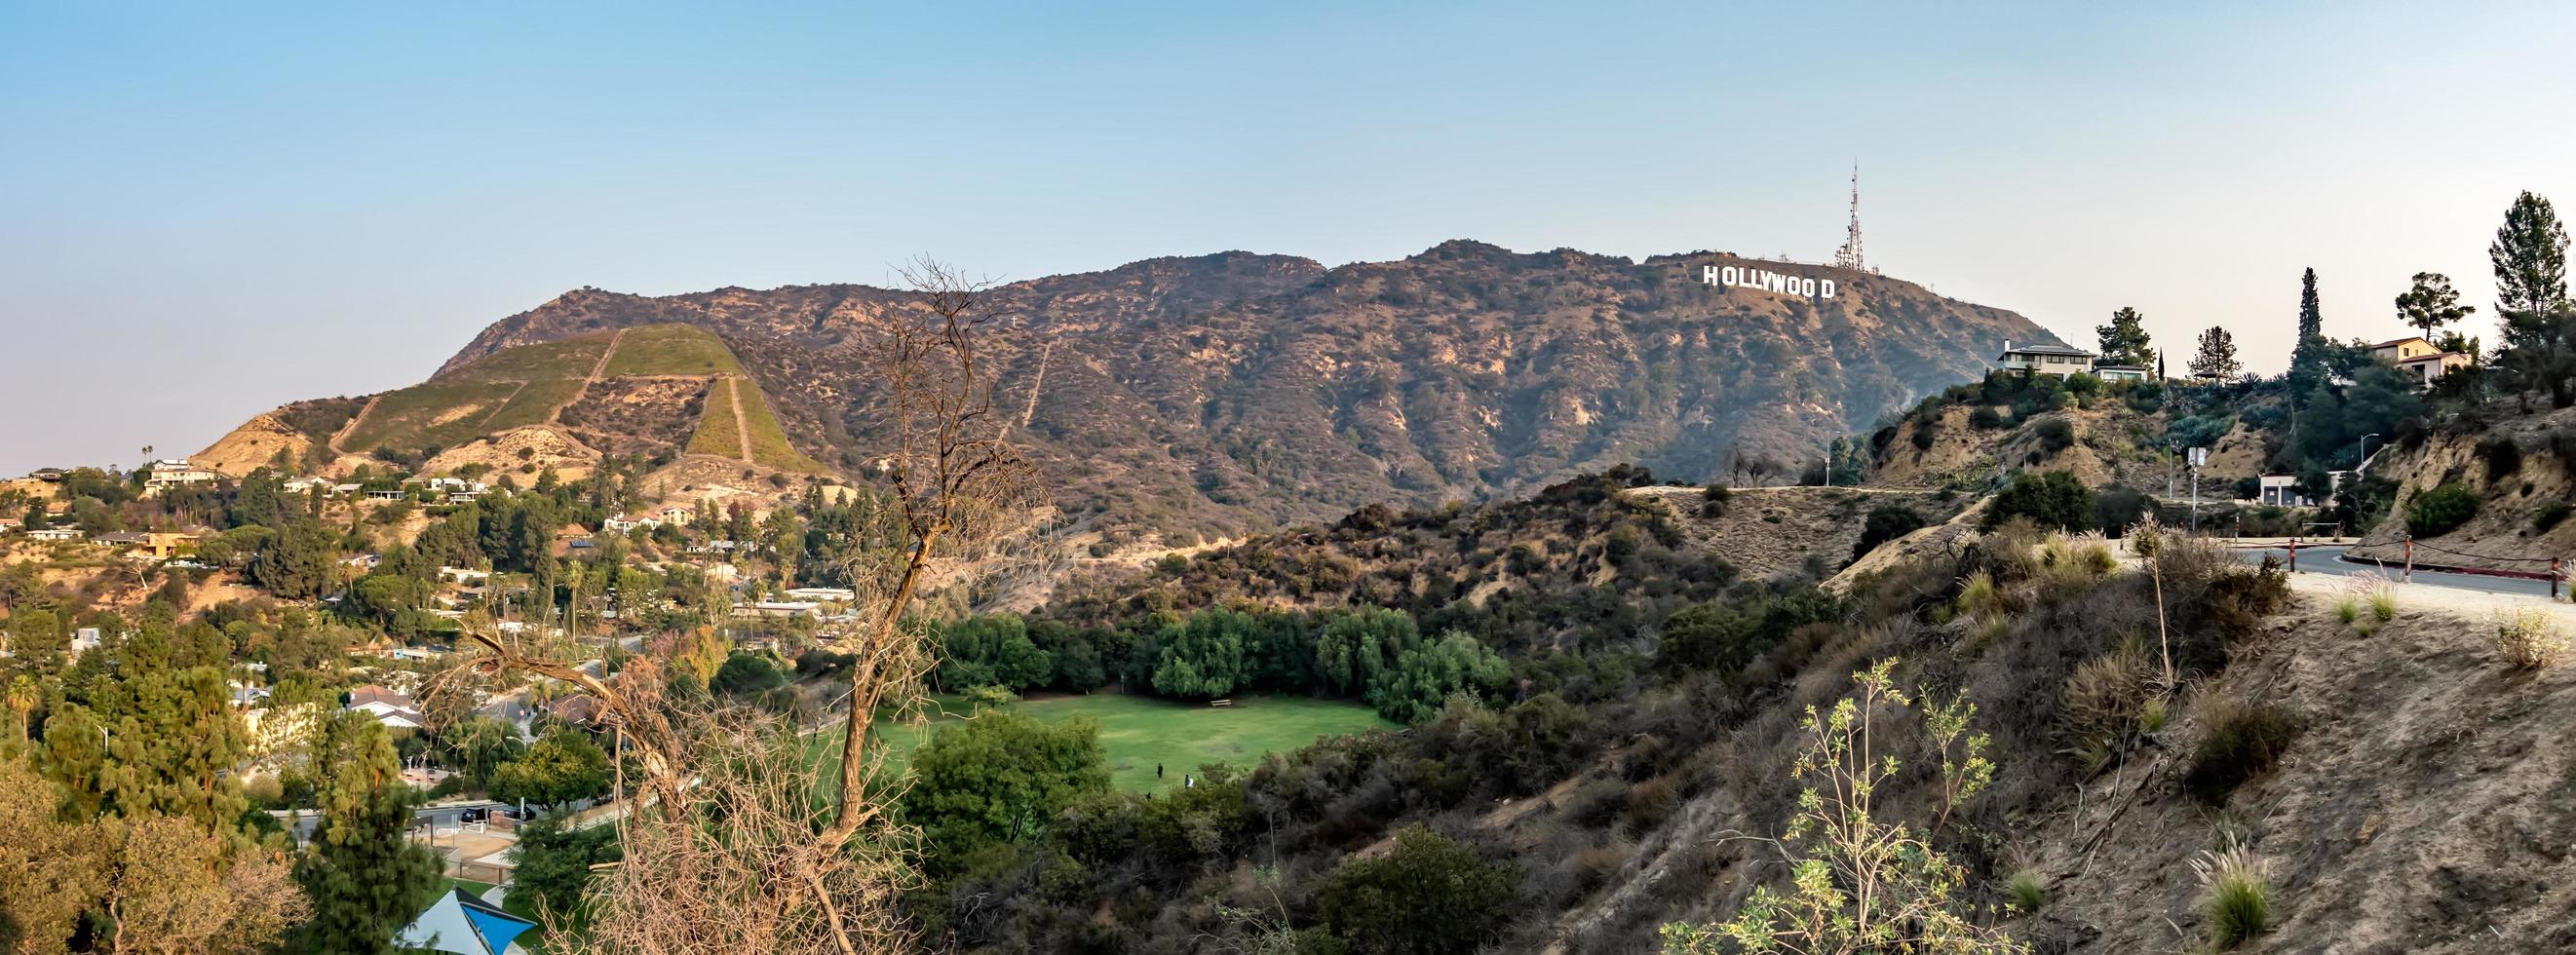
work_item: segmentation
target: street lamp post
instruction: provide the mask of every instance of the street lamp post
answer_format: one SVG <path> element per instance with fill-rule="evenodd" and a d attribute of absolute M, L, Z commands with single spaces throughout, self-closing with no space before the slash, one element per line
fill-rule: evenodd
<path fill-rule="evenodd" d="M 2363 473 L 2368 460 L 2368 452 L 2367 445 L 2370 440 L 2382 436 L 2376 432 L 2362 436 L 2359 440 L 2360 457 L 2357 463 L 2354 472 L 2357 478 Z"/>

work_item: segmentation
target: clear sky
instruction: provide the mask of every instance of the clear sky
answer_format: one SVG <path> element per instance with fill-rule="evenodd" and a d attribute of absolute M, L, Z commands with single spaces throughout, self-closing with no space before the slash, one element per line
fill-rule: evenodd
<path fill-rule="evenodd" d="M 2202 326 L 2228 324 L 2258 371 L 2285 363 L 2302 266 L 2318 268 L 2330 334 L 2384 338 L 2398 330 L 2389 302 L 2418 270 L 2447 272 L 2482 309 L 2475 323 L 2493 341 L 2486 243 L 2518 189 L 2576 204 L 2576 4 L 1189 4 L 318 4 L 286 10 L 245 3 L 11 2 L 0 8 L 0 472 L 195 451 L 247 416 L 292 399 L 377 391 L 420 380 L 485 324 L 583 284 L 643 293 L 887 278 L 888 265 L 922 252 L 1004 279 L 1105 268 L 1148 256 L 1246 249 L 1342 262 L 1402 257 L 1451 238 L 1640 256 L 1702 248 L 1825 259 L 1841 239 L 1849 164 L 1861 162 L 1867 251 L 1881 269 L 1957 297 L 2017 310 L 2081 344 L 2115 307 L 2140 307 L 2158 341 L 2181 353 Z"/>

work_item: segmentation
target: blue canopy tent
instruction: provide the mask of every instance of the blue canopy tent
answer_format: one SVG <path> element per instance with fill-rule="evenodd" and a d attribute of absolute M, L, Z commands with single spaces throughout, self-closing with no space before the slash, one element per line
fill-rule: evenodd
<path fill-rule="evenodd" d="M 408 948 L 465 955 L 503 955 L 519 935 L 537 926 L 535 922 L 511 914 L 456 887 L 440 898 L 394 938 L 397 944 Z"/>

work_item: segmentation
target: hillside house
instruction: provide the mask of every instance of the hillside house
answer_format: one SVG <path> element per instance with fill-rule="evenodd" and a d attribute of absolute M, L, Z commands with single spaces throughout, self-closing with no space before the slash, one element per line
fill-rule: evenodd
<path fill-rule="evenodd" d="M 28 475 L 29 479 L 50 483 L 59 483 L 67 479 L 67 473 L 66 469 L 49 467 L 33 470 Z"/>
<path fill-rule="evenodd" d="M 208 483 L 216 480 L 221 476 L 212 470 L 194 465 L 184 459 L 154 461 L 149 467 L 146 476 L 144 493 L 148 496 L 159 493 L 171 487 Z"/>
<path fill-rule="evenodd" d="M 654 515 L 663 523 L 682 527 L 691 526 L 697 514 L 693 509 L 682 506 L 661 507 Z"/>
<path fill-rule="evenodd" d="M 51 527 L 26 531 L 24 535 L 31 540 L 54 541 L 79 541 L 85 536 L 84 532 L 76 528 L 64 528 Z"/>
<path fill-rule="evenodd" d="M 0 517 L 0 534 L 8 533 L 19 529 L 23 523 L 23 519 L 16 517 Z"/>
<path fill-rule="evenodd" d="M 654 517 L 638 517 L 621 512 L 608 517 L 604 522 L 604 528 L 610 532 L 624 534 L 639 529 L 648 529 L 658 527 L 662 522 Z"/>
<path fill-rule="evenodd" d="M 98 535 L 93 539 L 93 543 L 121 550 L 145 548 L 150 544 L 151 538 L 149 534 L 130 532 L 112 532 Z"/>
<path fill-rule="evenodd" d="M 2096 364 L 2091 369 L 2091 373 L 2106 382 L 2144 382 L 2154 379 L 2153 369 L 2141 366 L 2108 364 Z"/>
<path fill-rule="evenodd" d="M 2063 377 L 2089 371 L 2096 356 L 2091 352 L 2067 346 L 2044 344 L 2030 344 L 2016 345 L 2007 339 L 1998 361 L 2003 369 L 2028 374 L 2049 374 Z"/>
<path fill-rule="evenodd" d="M 2373 358 L 2410 374 L 2427 387 L 2451 370 L 2472 366 L 2475 358 L 2465 353 L 2445 351 L 2423 337 L 2415 336 L 2374 344 L 2370 350 Z"/>

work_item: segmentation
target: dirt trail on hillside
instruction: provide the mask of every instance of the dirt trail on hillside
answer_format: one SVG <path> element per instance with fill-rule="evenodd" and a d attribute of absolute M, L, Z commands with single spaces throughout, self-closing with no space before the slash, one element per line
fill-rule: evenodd
<path fill-rule="evenodd" d="M 331 435 L 326 444 L 326 448 L 336 453 L 346 453 L 340 446 L 341 442 L 361 424 L 377 405 L 383 395 L 379 394 L 368 398 L 357 414 Z"/>
<path fill-rule="evenodd" d="M 560 424 L 560 416 L 563 410 L 586 397 L 589 387 L 599 380 L 618 349 L 627 330 L 622 327 L 614 331 L 608 344 L 574 393 L 565 401 L 551 409 L 546 419 L 547 424 Z"/>
<path fill-rule="evenodd" d="M 741 460 L 747 463 L 755 463 L 747 417 L 741 396 L 739 384 L 741 379 L 737 376 L 730 376 L 726 379 L 731 403 L 731 410 L 736 423 L 738 440 L 740 444 Z"/>

